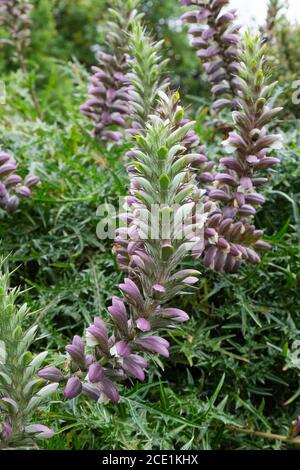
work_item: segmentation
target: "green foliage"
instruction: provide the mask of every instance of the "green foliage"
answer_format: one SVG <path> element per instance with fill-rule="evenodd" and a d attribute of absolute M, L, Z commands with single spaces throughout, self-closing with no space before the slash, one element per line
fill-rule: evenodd
<path fill-rule="evenodd" d="M 37 419 L 59 432 L 43 446 L 50 449 L 286 449 L 296 444 L 283 441 L 290 433 L 293 420 L 300 414 L 300 384 L 298 347 L 300 324 L 299 276 L 300 272 L 300 150 L 297 116 L 300 109 L 290 103 L 290 90 L 284 97 L 290 113 L 284 113 L 280 125 L 284 132 L 284 151 L 280 152 L 282 163 L 272 172 L 273 190 L 266 190 L 268 202 L 256 217 L 257 226 L 267 228 L 267 238 L 274 246 L 257 267 L 248 266 L 235 276 L 212 273 L 204 269 L 200 262 L 187 261 L 184 267 L 200 269 L 203 274 L 197 292 L 178 301 L 178 307 L 188 311 L 193 320 L 171 333 L 171 358 L 164 362 L 164 374 L 159 363 L 149 365 L 148 381 L 123 390 L 121 403 L 115 407 L 88 403 L 82 398 L 72 403 L 58 402 L 42 408 Z M 40 0 L 32 16 L 35 26 L 28 54 L 30 82 L 34 83 L 43 113 L 42 119 L 38 118 L 28 86 L 28 78 L 18 70 L 7 49 L 1 51 L 1 73 L 7 89 L 7 103 L 0 106 L 0 142 L 17 156 L 22 176 L 32 167 L 43 181 L 31 200 L 24 201 L 14 215 L 0 214 L 1 255 L 10 257 L 6 262 L 12 272 L 10 285 L 22 287 L 22 297 L 16 298 L 15 313 L 25 301 L 31 313 L 43 308 L 44 314 L 37 317 L 39 325 L 39 341 L 33 345 L 33 353 L 48 350 L 47 363 L 62 366 L 64 362 L 63 349 L 74 334 L 81 333 L 92 317 L 104 311 L 116 289 L 120 277 L 111 248 L 111 240 L 99 241 L 96 235 L 98 205 L 105 202 L 117 204 L 119 196 L 125 194 L 128 183 L 123 158 L 126 147 L 113 146 L 107 151 L 90 137 L 88 125 L 78 109 L 85 97 L 87 68 L 94 60 L 92 45 L 103 43 L 104 13 L 102 1 Z M 177 33 L 180 8 L 178 0 L 143 2 L 149 27 L 166 40 L 165 54 L 171 56 L 171 72 L 186 94 L 197 95 L 197 104 L 207 104 L 207 95 L 203 95 L 200 79 L 192 76 L 199 71 L 199 61 L 187 44 L 185 32 Z M 280 87 L 287 85 L 287 77 L 296 78 L 299 46 L 299 28 L 284 24 L 279 29 L 286 39 L 285 46 L 276 49 Z M 207 105 L 199 115 L 197 131 L 213 157 L 218 138 L 212 124 Z M 24 332 L 30 327 L 32 315 L 24 319 Z M 276 440 L 274 434 L 282 434 L 283 442 Z M 287 50 L 291 57 L 287 66 Z M 17 295 L 8 289 L 8 295 Z"/>

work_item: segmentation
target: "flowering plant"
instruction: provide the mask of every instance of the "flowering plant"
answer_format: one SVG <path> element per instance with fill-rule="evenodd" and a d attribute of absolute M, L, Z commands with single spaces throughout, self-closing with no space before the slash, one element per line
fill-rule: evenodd
<path fill-rule="evenodd" d="M 37 329 L 37 323 L 27 326 L 30 319 L 30 314 L 25 303 L 18 307 L 16 303 L 20 293 L 17 289 L 9 289 L 9 281 L 10 275 L 3 270 L 3 261 L 1 261 L 0 286 L 0 449 L 25 448 L 36 447 L 36 440 L 51 438 L 54 432 L 42 424 L 32 423 L 32 419 L 42 405 L 48 401 L 48 397 L 56 390 L 58 385 L 54 384 L 38 387 L 41 381 L 37 376 L 37 372 L 48 353 L 43 351 L 34 358 L 28 350 L 35 340 Z"/>

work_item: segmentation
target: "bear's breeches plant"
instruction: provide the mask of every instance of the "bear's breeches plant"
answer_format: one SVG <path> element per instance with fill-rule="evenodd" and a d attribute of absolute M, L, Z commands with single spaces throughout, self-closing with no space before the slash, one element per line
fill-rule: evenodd
<path fill-rule="evenodd" d="M 0 217 L 1 221 L 0 286 L 0 450 L 67 449 L 253 449 L 286 449 L 300 444 L 299 387 L 300 360 L 298 275 L 299 269 L 299 110 L 295 103 L 297 91 L 287 99 L 298 64 L 295 44 L 300 45 L 300 27 L 288 23 L 281 0 L 268 0 L 267 18 L 258 33 L 238 24 L 239 12 L 231 8 L 231 0 L 166 0 L 162 2 L 134 0 L 66 1 L 0 0 L 1 95 L 0 100 Z"/>
<path fill-rule="evenodd" d="M 96 317 L 93 324 L 86 331 L 86 342 L 78 336 L 74 338 L 72 344 L 66 347 L 71 363 L 71 369 L 76 371 L 63 379 L 59 370 L 50 369 L 41 371 L 40 376 L 52 382 L 57 382 L 57 378 L 66 381 L 65 396 L 70 399 L 78 395 L 82 392 L 90 397 L 104 402 L 109 401 L 116 402 L 120 399 L 116 383 L 131 377 L 144 381 L 147 361 L 142 353 L 169 356 L 169 342 L 159 334 L 189 319 L 186 312 L 172 306 L 172 298 L 197 282 L 199 271 L 191 269 L 180 270 L 181 263 L 199 242 L 197 235 L 203 225 L 201 193 L 197 187 L 195 176 L 189 169 L 194 159 L 194 155 L 188 153 L 184 143 L 185 137 L 194 124 L 192 121 L 180 127 L 184 113 L 179 103 L 179 94 L 168 95 L 160 91 L 157 113 L 151 116 L 144 137 L 138 136 L 136 146 L 134 150 L 135 156 L 130 173 L 132 194 L 129 198 L 134 207 L 133 212 L 134 220 L 131 230 L 138 233 L 138 241 L 143 237 L 143 244 L 133 253 L 131 268 L 134 272 L 134 279 L 126 277 L 119 287 L 123 297 L 113 297 L 112 305 L 108 308 L 111 318 L 112 331 L 101 317 Z M 145 222 L 145 215 L 151 220 L 153 207 L 157 208 L 155 226 L 159 236 L 153 237 L 145 232 L 152 229 Z M 185 223 L 185 235 L 178 237 L 180 221 Z M 171 220 L 167 233 L 165 219 Z"/>

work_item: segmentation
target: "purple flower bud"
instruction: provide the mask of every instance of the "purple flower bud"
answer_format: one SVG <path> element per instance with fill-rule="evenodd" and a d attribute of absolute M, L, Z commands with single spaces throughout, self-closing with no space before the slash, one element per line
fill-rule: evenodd
<path fill-rule="evenodd" d="M 254 216 L 256 213 L 256 211 L 253 206 L 249 205 L 250 204 L 246 204 L 244 205 L 238 209 L 238 214 L 241 216 Z"/>
<path fill-rule="evenodd" d="M 244 149 L 248 146 L 247 145 L 245 141 L 241 136 L 234 132 L 230 132 L 228 141 L 229 145 L 230 145 L 239 149 Z"/>
<path fill-rule="evenodd" d="M 91 399 L 98 401 L 100 397 L 101 393 L 101 391 L 98 384 L 84 383 L 82 385 L 82 392 Z"/>
<path fill-rule="evenodd" d="M 110 314 L 115 322 L 119 330 L 126 336 L 128 332 L 128 327 L 127 323 L 128 321 L 127 314 L 124 302 L 118 298 L 113 296 L 112 301 L 112 306 L 107 308 Z"/>
<path fill-rule="evenodd" d="M 209 268 L 213 269 L 215 258 L 217 254 L 218 250 L 216 246 L 211 246 L 206 252 L 204 259 L 204 265 Z"/>
<path fill-rule="evenodd" d="M 194 276 L 190 276 L 188 277 L 187 277 L 182 281 L 184 284 L 191 285 L 196 284 L 198 282 L 198 278 Z"/>
<path fill-rule="evenodd" d="M 159 298 L 165 294 L 166 292 L 166 288 L 160 284 L 156 284 L 152 286 L 152 289 L 155 297 Z"/>
<path fill-rule="evenodd" d="M 266 158 L 262 158 L 256 165 L 255 163 L 255 168 L 261 170 L 265 170 L 270 168 L 279 163 L 280 161 L 279 159 L 272 157 L 264 157 Z"/>
<path fill-rule="evenodd" d="M 75 363 L 80 369 L 85 370 L 86 368 L 85 348 L 84 344 L 82 340 L 79 336 L 75 336 L 73 339 L 72 344 L 66 346 L 65 349 Z"/>
<path fill-rule="evenodd" d="M 17 167 L 16 163 L 12 160 L 8 161 L 10 162 L 5 163 L 0 166 L 0 176 L 5 175 L 15 171 Z"/>
<path fill-rule="evenodd" d="M 96 383 L 101 381 L 103 377 L 104 373 L 102 366 L 98 363 L 94 363 L 89 366 L 88 378 L 91 383 Z"/>
<path fill-rule="evenodd" d="M 225 93 L 229 90 L 229 88 L 228 84 L 224 83 L 220 83 L 222 84 L 217 84 L 213 86 L 211 90 L 214 95 L 217 96 L 218 96 Z M 223 77 L 224 79 L 225 75 L 225 73 Z M 221 76 L 220 78 L 222 79 Z"/>
<path fill-rule="evenodd" d="M 111 347 L 111 353 L 112 355 L 116 355 L 122 357 L 126 357 L 130 355 L 131 351 L 127 344 L 123 341 L 120 341 L 116 343 L 112 349 Z"/>
<path fill-rule="evenodd" d="M 253 264 L 259 264 L 261 260 L 260 259 L 260 258 L 256 252 L 250 248 L 246 248 L 247 255 L 246 256 L 247 261 Z"/>
<path fill-rule="evenodd" d="M 169 346 L 169 342 L 166 340 L 158 336 L 146 336 L 148 337 L 139 338 L 135 340 L 135 344 L 139 346 L 146 351 L 155 352 L 165 357 L 169 357 L 169 352 L 168 350 Z"/>
<path fill-rule="evenodd" d="M 184 322 L 188 320 L 189 320 L 189 315 L 188 317 L 187 313 L 182 310 L 175 308 L 164 308 L 160 313 L 163 317 L 172 319 L 173 321 L 180 322 Z"/>
<path fill-rule="evenodd" d="M 258 240 L 255 244 L 255 248 L 259 250 L 262 250 L 267 251 L 271 249 L 271 245 L 268 243 L 262 240 Z"/>
<path fill-rule="evenodd" d="M 222 165 L 231 170 L 234 170 L 238 172 L 239 173 L 243 171 L 243 167 L 241 165 L 235 158 L 229 157 L 225 157 L 220 159 L 220 161 Z"/>
<path fill-rule="evenodd" d="M 231 244 L 230 249 L 230 254 L 234 257 L 238 257 L 242 254 L 241 253 L 237 246 L 233 244 Z"/>
<path fill-rule="evenodd" d="M 38 373 L 39 377 L 45 380 L 52 382 L 60 382 L 64 380 L 64 377 L 61 371 L 55 367 L 50 366 L 43 369 Z"/>
<path fill-rule="evenodd" d="M 204 68 L 209 75 L 220 70 L 224 65 L 223 59 L 218 58 L 210 62 L 204 62 L 203 64 Z M 228 102 L 230 102 L 229 99 Z"/>
<path fill-rule="evenodd" d="M 29 434 L 34 434 L 36 439 L 48 439 L 54 436 L 54 431 L 47 427 L 43 425 L 39 424 L 35 424 L 27 426 L 26 425 L 25 431 Z"/>
<path fill-rule="evenodd" d="M 140 257 L 136 255 L 132 255 L 131 258 L 131 266 L 134 268 L 138 267 L 139 268 L 143 271 L 145 270 L 145 265 L 143 261 Z"/>
<path fill-rule="evenodd" d="M 24 182 L 26 186 L 30 188 L 35 186 L 39 183 L 40 179 L 38 176 L 32 175 L 28 175 L 25 179 L 26 180 Z"/>
<path fill-rule="evenodd" d="M 246 200 L 245 202 L 245 197 L 244 193 L 236 192 L 235 195 L 235 201 L 236 201 L 238 206 L 241 207 L 245 204 Z"/>
<path fill-rule="evenodd" d="M 11 157 L 8 153 L 4 152 L 1 152 L 0 150 L 0 165 L 7 162 L 11 159 Z"/>
<path fill-rule="evenodd" d="M 99 384 L 100 390 L 101 390 L 101 394 L 99 400 L 105 403 L 110 400 L 113 404 L 118 402 L 120 398 L 117 390 L 112 381 L 106 377 L 105 376 Z"/>
<path fill-rule="evenodd" d="M 124 358 L 122 366 L 125 371 L 126 372 L 131 376 L 136 378 L 141 381 L 145 381 L 145 374 L 143 369 L 147 368 L 147 363 L 144 359 L 137 355 L 131 354 L 131 355 L 125 358 Z"/>
<path fill-rule="evenodd" d="M 252 188 L 252 181 L 250 177 L 241 177 L 240 182 L 240 186 L 243 188 L 247 190 L 251 190 Z"/>
<path fill-rule="evenodd" d="M 131 279 L 127 278 L 124 281 L 124 283 L 119 285 L 119 288 L 127 295 L 129 299 L 137 304 L 139 304 L 143 305 L 143 299 L 141 294 L 138 288 L 134 282 Z"/>
<path fill-rule="evenodd" d="M 230 251 L 230 246 L 228 242 L 224 238 L 220 237 L 218 240 L 217 245 L 220 249 L 225 251 L 228 252 Z"/>
<path fill-rule="evenodd" d="M 294 429 L 294 434 L 296 435 L 300 434 L 300 416 L 298 416 L 298 417 L 295 424 Z"/>
<path fill-rule="evenodd" d="M 30 190 L 27 186 L 20 186 L 15 189 L 15 191 L 18 196 L 25 197 L 31 197 L 32 194 Z"/>
<path fill-rule="evenodd" d="M 231 100 L 223 98 L 216 100 L 213 104 L 212 109 L 220 111 L 222 109 L 231 105 Z"/>
<path fill-rule="evenodd" d="M 227 257 L 227 253 L 219 249 L 215 256 L 214 263 L 214 270 L 219 271 L 223 270 L 224 266 L 226 262 Z"/>
<path fill-rule="evenodd" d="M 237 183 L 235 179 L 232 175 L 220 173 L 219 173 L 215 175 L 215 180 L 222 183 L 229 185 L 233 187 L 237 186 Z"/>
<path fill-rule="evenodd" d="M 225 191 L 217 189 L 212 189 L 214 190 L 209 191 L 209 196 L 212 200 L 223 201 L 227 202 L 226 201 L 230 200 L 230 197 Z"/>
<path fill-rule="evenodd" d="M 19 198 L 17 196 L 13 196 L 9 198 L 6 204 L 6 208 L 9 213 L 15 211 L 19 204 Z"/>
<path fill-rule="evenodd" d="M 112 114 L 111 119 L 112 123 L 117 125 L 121 127 L 125 127 L 126 125 L 126 121 L 122 118 L 120 114 L 114 113 L 116 114 Z"/>
<path fill-rule="evenodd" d="M 103 352 L 107 353 L 109 348 L 108 345 L 108 334 L 106 326 L 102 319 L 98 317 L 97 316 L 94 320 L 94 324 L 87 328 L 87 336 L 88 340 L 91 344 L 92 345 L 99 345 L 101 348 Z"/>
<path fill-rule="evenodd" d="M 74 362 L 81 368 L 85 368 L 85 356 L 82 352 L 77 346 L 73 345 L 67 345 L 65 348 L 65 349 L 71 357 Z"/>
<path fill-rule="evenodd" d="M 18 184 L 22 181 L 22 179 L 19 175 L 13 174 L 11 174 L 6 178 L 4 182 L 5 186 L 9 187 L 10 186 L 14 186 Z"/>
<path fill-rule="evenodd" d="M 83 352 L 85 351 L 85 345 L 83 340 L 80 336 L 76 335 L 73 337 L 72 344 L 75 345 L 77 347 Z"/>
<path fill-rule="evenodd" d="M 230 33 L 222 36 L 222 40 L 226 42 L 226 43 L 233 44 L 238 44 L 240 39 L 239 35 Z"/>
<path fill-rule="evenodd" d="M 5 420 L 2 424 L 2 430 L 1 435 L 5 442 L 9 441 L 13 433 L 13 430 L 11 424 L 6 421 Z"/>
<path fill-rule="evenodd" d="M 263 205 L 266 201 L 265 197 L 257 193 L 248 193 L 246 196 L 246 202 L 250 204 L 261 205 Z"/>
<path fill-rule="evenodd" d="M 198 57 L 208 59 L 210 59 L 218 55 L 220 51 L 220 48 L 217 46 L 213 45 L 204 50 L 199 50 L 197 53 Z"/>
<path fill-rule="evenodd" d="M 197 23 L 197 12 L 195 11 L 190 11 L 185 13 L 181 16 L 181 20 L 184 22 L 193 23 Z"/>
<path fill-rule="evenodd" d="M 69 378 L 66 386 L 64 392 L 65 397 L 68 399 L 72 399 L 78 396 L 82 391 L 82 386 L 81 382 L 78 377 L 77 377 L 74 376 Z"/>
<path fill-rule="evenodd" d="M 122 138 L 122 134 L 120 132 L 106 131 L 103 134 L 106 139 L 111 140 L 115 142 L 119 142 Z"/>
<path fill-rule="evenodd" d="M 256 186 L 260 186 L 268 183 L 268 178 L 253 178 L 252 181 L 253 185 Z"/>
<path fill-rule="evenodd" d="M 199 275 L 201 274 L 199 271 L 191 269 L 187 269 L 179 271 L 178 272 L 174 274 L 171 278 L 171 280 L 179 281 L 186 278 L 187 276 L 194 275 Z"/>
<path fill-rule="evenodd" d="M 235 11 L 233 10 L 227 12 L 218 18 L 217 22 L 218 24 L 218 26 L 220 26 L 224 24 L 226 24 L 233 21 L 235 18 Z"/>
<path fill-rule="evenodd" d="M 279 135 L 266 135 L 266 136 L 259 138 L 256 143 L 255 148 L 255 152 L 257 152 L 263 149 L 265 149 L 274 146 L 274 144 L 279 144 L 277 143 L 281 142 L 281 136 Z"/>
<path fill-rule="evenodd" d="M 204 183 L 209 183 L 214 181 L 214 177 L 213 174 L 205 172 L 204 173 L 200 173 L 197 177 L 198 180 L 203 182 Z"/>

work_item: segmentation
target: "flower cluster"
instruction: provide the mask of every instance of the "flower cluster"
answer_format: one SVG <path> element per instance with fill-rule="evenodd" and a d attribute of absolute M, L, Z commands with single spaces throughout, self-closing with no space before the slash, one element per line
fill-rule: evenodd
<path fill-rule="evenodd" d="M 117 142 L 122 138 L 122 133 L 117 129 L 126 127 L 126 123 L 130 113 L 130 108 L 129 103 L 130 99 L 128 78 L 126 76 L 128 69 L 128 35 L 133 20 L 139 15 L 136 9 L 139 0 L 113 0 L 112 6 L 109 10 L 111 19 L 108 23 L 107 44 L 109 51 L 108 53 L 102 52 L 97 53 L 99 65 L 92 67 L 93 74 L 89 79 L 89 84 L 88 91 L 89 97 L 87 101 L 80 107 L 81 113 L 91 119 L 95 125 L 94 134 L 97 139 L 102 142 L 112 141 Z"/>
<path fill-rule="evenodd" d="M 27 351 L 34 341 L 37 329 L 37 325 L 28 326 L 29 314 L 26 304 L 17 307 L 16 303 L 19 293 L 15 290 L 9 289 L 9 274 L 1 272 L 0 277 L 0 395 L 0 449 L 10 449 L 36 447 L 36 439 L 48 439 L 54 435 L 53 431 L 41 424 L 31 424 L 31 418 L 48 399 L 48 398 L 57 388 L 56 384 L 50 384 L 41 388 L 37 386 L 41 381 L 36 374 L 48 353 L 44 352 L 29 360 L 31 354 Z M 4 264 L 1 260 L 1 269 Z"/>
<path fill-rule="evenodd" d="M 7 43 L 13 45 L 15 48 L 21 67 L 25 68 L 24 55 L 24 49 L 29 46 L 31 35 L 31 26 L 32 22 L 30 18 L 30 14 L 33 7 L 30 1 L 26 0 L 0 0 L 0 25 L 4 25 L 9 34 L 9 39 L 0 41 L 0 43 Z"/>
<path fill-rule="evenodd" d="M 38 177 L 30 174 L 23 180 L 20 176 L 16 174 L 17 166 L 16 162 L 9 153 L 0 150 L 0 207 L 10 213 L 14 211 L 18 206 L 21 198 L 29 198 L 32 194 L 32 189 L 39 181 Z"/>
<path fill-rule="evenodd" d="M 235 98 L 239 84 L 235 77 L 238 66 L 238 61 L 237 57 L 240 38 L 239 31 L 241 26 L 234 24 L 236 14 L 235 10 L 224 11 L 224 7 L 228 6 L 230 0 L 180 0 L 182 5 L 193 5 L 199 8 L 187 12 L 182 16 L 182 20 L 189 24 L 189 33 L 192 39 L 192 43 L 197 51 L 197 55 L 201 60 L 208 77 L 215 100 L 213 107 L 216 110 L 220 110 L 226 107 L 235 108 L 236 103 Z"/>
<path fill-rule="evenodd" d="M 41 371 L 40 376 L 51 382 L 65 382 L 65 396 L 70 399 L 82 393 L 101 402 L 117 402 L 120 397 L 115 383 L 131 377 L 144 380 L 147 361 L 141 353 L 156 354 L 169 357 L 169 342 L 158 334 L 160 330 L 171 328 L 189 319 L 187 313 L 170 305 L 174 297 L 197 282 L 198 271 L 179 268 L 183 261 L 199 242 L 198 232 L 203 226 L 201 195 L 190 167 L 199 157 L 188 153 L 184 142 L 194 123 L 183 124 L 184 112 L 180 106 L 178 93 L 168 96 L 160 90 L 158 107 L 155 115 L 150 116 L 148 124 L 143 136 L 137 136 L 137 142 L 132 155 L 133 162 L 130 168 L 132 195 L 128 197 L 128 203 L 133 205 L 133 213 L 134 220 L 131 226 L 132 233 L 137 233 L 137 241 L 130 242 L 129 247 L 133 254 L 131 268 L 134 278 L 125 278 L 119 287 L 123 297 L 114 297 L 108 310 L 114 328 L 112 335 L 102 318 L 96 317 L 93 324 L 86 330 L 86 343 L 78 336 L 74 337 L 73 342 L 65 348 L 71 359 L 70 374 L 64 376 L 58 369 L 51 367 Z M 149 232 L 154 227 L 156 236 Z M 182 224 L 186 229 L 181 232 Z"/>
<path fill-rule="evenodd" d="M 219 210 L 209 218 L 206 230 L 210 237 L 205 253 L 204 261 L 207 266 L 218 270 L 235 271 L 242 261 L 253 263 L 258 263 L 260 259 L 256 251 L 269 249 L 269 245 L 261 239 L 263 232 L 254 228 L 253 219 L 258 209 L 265 201 L 264 196 L 259 193 L 259 188 L 268 182 L 265 172 L 278 163 L 279 159 L 269 155 L 271 149 L 281 148 L 281 135 L 267 133 L 267 127 L 283 108 L 274 108 L 272 104 L 272 98 L 276 83 L 270 83 L 264 72 L 266 63 L 265 56 L 265 48 L 260 37 L 246 34 L 244 46 L 239 55 L 239 65 L 238 70 L 239 90 L 237 100 L 238 109 L 233 112 L 234 131 L 229 133 L 229 137 L 224 143 L 225 149 L 230 155 L 221 159 L 221 171 L 213 175 L 214 182 L 208 190 L 208 197 L 219 204 Z"/>

